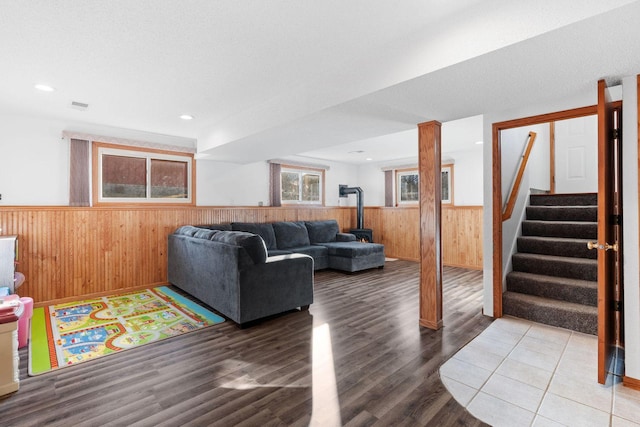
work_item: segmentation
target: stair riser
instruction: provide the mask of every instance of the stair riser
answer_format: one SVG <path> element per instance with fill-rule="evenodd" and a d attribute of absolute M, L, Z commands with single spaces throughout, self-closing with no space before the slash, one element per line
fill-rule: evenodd
<path fill-rule="evenodd" d="M 530 195 L 530 204 L 538 206 L 597 206 L 597 193 L 591 193 L 589 194 L 556 195 Z"/>
<path fill-rule="evenodd" d="M 560 242 L 550 241 L 528 240 L 526 237 L 517 239 L 517 249 L 519 253 L 531 253 L 547 255 L 561 256 L 592 259 L 597 259 L 597 251 L 588 249 L 585 242 Z"/>
<path fill-rule="evenodd" d="M 550 222 L 544 223 L 527 221 L 523 221 L 522 226 L 522 234 L 526 236 L 566 237 L 568 238 L 589 239 L 597 239 L 597 223 L 576 223 L 570 225 Z"/>
<path fill-rule="evenodd" d="M 532 295 L 580 304 L 597 307 L 597 287 L 583 287 L 560 285 L 530 278 L 524 278 L 509 274 L 506 281 L 508 291 Z"/>
<path fill-rule="evenodd" d="M 526 216 L 528 220 L 559 221 L 597 222 L 597 207 L 566 207 L 562 208 L 543 206 L 530 206 L 526 208 Z"/>
<path fill-rule="evenodd" d="M 512 258 L 513 270 L 518 271 L 551 276 L 572 278 L 591 281 L 597 281 L 597 263 L 593 262 L 588 264 L 568 262 L 563 260 L 533 260 L 515 254 Z"/>
<path fill-rule="evenodd" d="M 521 304 L 520 301 L 510 301 L 507 297 L 503 304 L 503 313 L 507 315 L 522 318 L 536 322 L 564 328 L 592 335 L 597 335 L 597 315 L 567 311 L 561 309 L 537 306 L 534 304 Z"/>
<path fill-rule="evenodd" d="M 530 205 L 526 209 L 526 220 L 522 222 L 522 236 L 517 240 L 518 253 L 512 256 L 513 271 L 507 275 L 507 291 L 503 295 L 503 313 L 537 322 L 565 328 L 593 335 L 597 335 L 597 282 L 597 252 L 587 250 L 586 240 L 597 240 L 597 193 L 557 195 L 535 194 L 530 195 Z"/>

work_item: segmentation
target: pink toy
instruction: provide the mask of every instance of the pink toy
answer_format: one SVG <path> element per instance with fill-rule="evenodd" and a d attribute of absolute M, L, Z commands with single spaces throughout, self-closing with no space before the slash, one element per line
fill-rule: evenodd
<path fill-rule="evenodd" d="M 21 297 L 20 301 L 24 308 L 24 309 L 18 320 L 18 348 L 22 348 L 26 346 L 28 342 L 29 338 L 30 330 L 30 322 L 33 312 L 33 299 L 29 297 Z"/>

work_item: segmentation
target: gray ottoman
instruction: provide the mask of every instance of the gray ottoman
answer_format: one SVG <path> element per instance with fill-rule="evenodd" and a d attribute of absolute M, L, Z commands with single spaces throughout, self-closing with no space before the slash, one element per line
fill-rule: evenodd
<path fill-rule="evenodd" d="M 322 243 L 318 245 L 325 246 L 328 250 L 328 254 L 329 268 L 341 270 L 350 272 L 354 272 L 377 267 L 382 268 L 385 262 L 384 245 L 375 243 L 367 243 L 351 241 L 349 242 L 332 242 Z"/>

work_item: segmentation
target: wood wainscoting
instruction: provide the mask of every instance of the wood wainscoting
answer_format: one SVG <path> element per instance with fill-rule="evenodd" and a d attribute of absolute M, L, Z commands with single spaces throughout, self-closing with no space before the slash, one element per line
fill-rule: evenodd
<path fill-rule="evenodd" d="M 482 233 L 483 210 L 481 206 L 447 206 L 443 205 L 441 219 L 443 265 L 476 269 L 482 269 L 483 262 Z M 365 208 L 365 226 L 374 230 L 374 241 L 385 245 L 385 252 L 388 257 L 419 261 L 420 253 L 420 246 L 419 231 L 420 218 L 419 207 L 397 207 L 375 207 Z"/>
<path fill-rule="evenodd" d="M 121 208 L 23 207 L 2 207 L 0 211 L 0 226 L 3 234 L 15 234 L 19 236 L 19 264 L 17 270 L 25 273 L 26 281 L 17 291 L 19 295 L 32 297 L 38 306 L 46 305 L 53 301 L 60 302 L 84 295 L 101 295 L 163 283 L 167 281 L 167 236 L 181 225 L 227 223 L 235 221 L 258 222 L 309 220 L 334 218 L 344 230 L 350 228 L 355 211 L 351 208 L 194 207 L 125 207 Z"/>
<path fill-rule="evenodd" d="M 19 235 L 19 264 L 17 270 L 25 274 L 27 280 L 17 291 L 19 295 L 32 297 L 38 306 L 73 300 L 80 296 L 106 295 L 121 290 L 125 291 L 165 283 L 167 279 L 167 236 L 181 225 L 227 223 L 235 221 L 260 222 L 336 219 L 344 232 L 356 226 L 356 213 L 353 207 L 193 207 L 88 207 L 0 207 L 0 226 L 2 234 Z M 482 209 L 478 207 L 442 208 L 443 265 L 482 269 Z M 419 208 L 365 208 L 365 227 L 373 228 L 375 241 L 385 244 L 387 257 L 419 261 Z"/>

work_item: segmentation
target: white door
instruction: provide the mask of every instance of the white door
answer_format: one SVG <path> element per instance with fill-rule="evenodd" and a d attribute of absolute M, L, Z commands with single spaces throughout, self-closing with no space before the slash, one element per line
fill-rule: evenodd
<path fill-rule="evenodd" d="M 598 189 L 598 165 L 597 158 L 598 124 L 596 115 L 559 121 L 555 122 L 555 193 L 585 193 L 589 192 L 596 193 Z"/>

